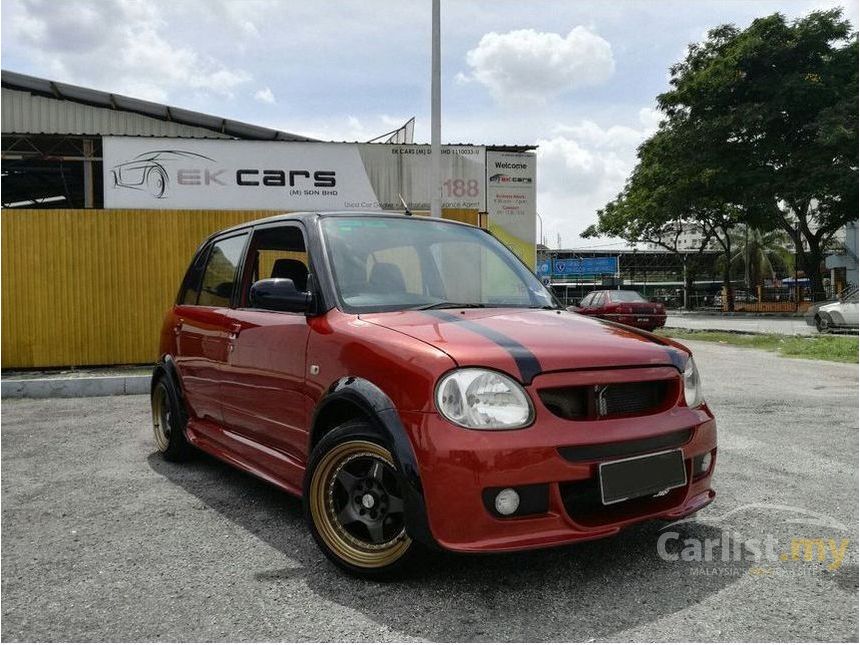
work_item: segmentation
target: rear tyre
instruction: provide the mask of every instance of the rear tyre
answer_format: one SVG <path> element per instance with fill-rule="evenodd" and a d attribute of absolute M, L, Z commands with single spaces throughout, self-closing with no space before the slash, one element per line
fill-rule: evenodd
<path fill-rule="evenodd" d="M 367 422 L 350 422 L 340 426 L 325 436 L 313 450 L 305 476 L 303 500 L 306 520 L 316 542 L 326 556 L 338 567 L 355 576 L 376 579 L 389 579 L 403 574 L 418 548 L 406 532 L 404 520 L 404 499 L 400 484 L 400 476 L 391 453 L 379 433 Z"/>
<path fill-rule="evenodd" d="M 156 443 L 158 450 L 167 461 L 179 462 L 187 460 L 192 454 L 192 448 L 185 436 L 185 429 L 187 422 L 187 417 L 179 394 L 172 380 L 162 374 L 157 380 L 151 391 L 151 399 L 153 430 Z"/>

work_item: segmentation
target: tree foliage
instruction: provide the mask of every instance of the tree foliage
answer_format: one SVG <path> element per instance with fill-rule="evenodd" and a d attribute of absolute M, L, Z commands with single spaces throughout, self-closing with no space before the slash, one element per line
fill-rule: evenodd
<path fill-rule="evenodd" d="M 779 13 L 756 20 L 745 30 L 726 24 L 710 31 L 705 41 L 690 46 L 686 58 L 671 68 L 670 90 L 656 97 L 666 117 L 657 133 L 639 148 L 638 163 L 621 194 L 598 213 L 598 223 L 584 234 L 620 236 L 630 241 L 662 239 L 666 247 L 666 232 L 679 222 L 694 222 L 720 242 L 730 265 L 733 227 L 739 222 L 765 232 L 780 229 L 793 240 L 800 264 L 818 291 L 821 287 L 819 267 L 828 244 L 840 227 L 857 218 L 858 182 L 858 37 L 839 10 L 813 12 L 790 23 Z"/>

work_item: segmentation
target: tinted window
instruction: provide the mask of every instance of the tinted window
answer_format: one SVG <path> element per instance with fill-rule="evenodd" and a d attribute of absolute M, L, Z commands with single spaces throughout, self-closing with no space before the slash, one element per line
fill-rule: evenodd
<path fill-rule="evenodd" d="M 200 251 L 189 268 L 183 281 L 180 294 L 178 301 L 181 304 L 193 305 L 197 303 L 200 290 L 200 283 L 202 274 L 211 245 Z"/>
<path fill-rule="evenodd" d="M 302 229 L 294 224 L 257 230 L 253 235 L 247 256 L 245 275 L 242 292 L 243 296 L 241 306 L 247 306 L 251 285 L 258 280 L 273 278 L 291 278 L 298 290 L 306 291 L 309 272 L 308 257 Z"/>
<path fill-rule="evenodd" d="M 247 233 L 219 241 L 214 244 L 209 255 L 202 281 L 198 304 L 203 306 L 228 307 L 236 280 L 238 267 L 241 260 L 242 253 L 247 237 Z"/>

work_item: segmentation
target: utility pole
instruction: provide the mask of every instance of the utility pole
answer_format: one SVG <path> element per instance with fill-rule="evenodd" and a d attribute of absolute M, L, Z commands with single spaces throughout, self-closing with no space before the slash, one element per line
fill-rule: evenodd
<path fill-rule="evenodd" d="M 538 212 L 535 213 L 540 225 L 539 231 L 539 244 L 544 245 L 543 236 L 543 225 L 542 218 Z"/>
<path fill-rule="evenodd" d="M 431 178 L 430 195 L 431 217 L 441 218 L 442 214 L 441 193 L 441 85 L 440 0 L 432 0 L 432 36 L 431 59 Z"/>

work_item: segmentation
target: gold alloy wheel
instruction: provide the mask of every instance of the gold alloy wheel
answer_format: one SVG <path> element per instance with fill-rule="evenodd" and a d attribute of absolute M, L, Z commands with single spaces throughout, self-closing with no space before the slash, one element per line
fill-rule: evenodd
<path fill-rule="evenodd" d="M 382 568 L 395 562 L 410 548 L 411 540 L 405 531 L 403 515 L 403 501 L 392 456 L 388 450 L 370 441 L 362 440 L 349 440 L 334 447 L 322 459 L 314 471 L 309 490 L 309 502 L 312 519 L 319 535 L 332 552 L 345 562 L 353 566 L 369 569 Z"/>
<path fill-rule="evenodd" d="M 164 452 L 168 449 L 171 431 L 171 414 L 167 390 L 163 383 L 160 383 L 153 392 L 151 404 L 152 408 L 153 429 L 155 438 L 159 451 Z"/>

